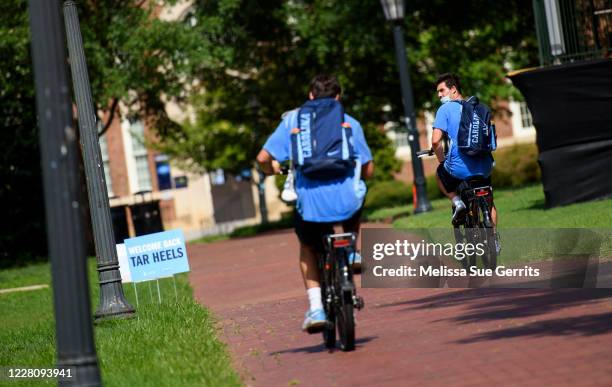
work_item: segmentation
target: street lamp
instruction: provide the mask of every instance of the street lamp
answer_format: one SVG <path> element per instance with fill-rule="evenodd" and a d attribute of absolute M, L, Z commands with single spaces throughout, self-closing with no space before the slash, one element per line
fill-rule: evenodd
<path fill-rule="evenodd" d="M 418 158 L 417 153 L 420 149 L 418 132 L 416 129 L 416 119 L 412 89 L 410 79 L 405 45 L 403 35 L 402 23 L 404 19 L 405 11 L 404 0 L 381 0 L 382 5 L 386 19 L 393 24 L 393 29 L 397 63 L 400 81 L 405 121 L 411 153 L 414 181 L 414 187 L 415 214 L 430 211 L 432 208 L 427 197 L 426 184 L 421 160 Z"/>
<path fill-rule="evenodd" d="M 95 315 L 95 319 L 127 317 L 133 316 L 135 311 L 125 298 L 123 291 L 109 205 L 108 197 L 96 123 L 95 114 L 86 64 L 76 3 L 72 1 L 65 1 L 63 6 L 64 10 L 64 19 L 74 91 L 78 115 L 78 121 L 83 149 L 83 155 L 92 223 L 97 259 L 97 266 L 100 289 L 100 303 Z"/>

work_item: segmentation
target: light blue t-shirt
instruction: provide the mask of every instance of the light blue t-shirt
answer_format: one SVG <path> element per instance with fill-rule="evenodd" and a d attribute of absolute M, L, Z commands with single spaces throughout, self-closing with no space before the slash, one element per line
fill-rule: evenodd
<path fill-rule="evenodd" d="M 459 179 L 466 179 L 472 176 L 479 175 L 485 177 L 489 177 L 491 173 L 493 159 L 491 155 L 471 156 L 460 151 L 457 146 L 457 138 L 461 117 L 462 107 L 460 103 L 450 101 L 443 104 L 437 111 L 433 125 L 433 127 L 441 130 L 447 134 L 449 139 L 450 149 L 445 160 L 444 167 L 450 174 Z"/>
<path fill-rule="evenodd" d="M 295 188 L 298 196 L 296 208 L 304 220 L 312 222 L 338 222 L 348 219 L 361 207 L 363 198 L 356 189 L 357 184 L 363 184 L 363 182 L 355 182 L 354 174 L 342 178 L 325 181 L 318 181 L 310 179 L 295 170 Z M 290 159 L 291 140 L 291 129 L 297 127 L 297 116 L 298 110 L 296 109 L 285 115 L 282 121 L 265 143 L 263 147 L 273 158 L 281 163 Z M 353 143 L 355 151 L 362 166 L 372 160 L 371 152 L 366 142 L 362 127 L 359 122 L 345 113 L 345 121 L 351 125 L 353 134 Z"/>

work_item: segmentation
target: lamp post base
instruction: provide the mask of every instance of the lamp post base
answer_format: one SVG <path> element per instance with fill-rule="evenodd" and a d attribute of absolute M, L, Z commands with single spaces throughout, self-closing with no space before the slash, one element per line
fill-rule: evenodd
<path fill-rule="evenodd" d="M 97 310 L 94 315 L 95 320 L 99 321 L 103 319 L 122 318 L 127 318 L 135 316 L 135 310 L 125 298 L 122 285 L 119 269 L 119 264 L 98 265 L 100 292 L 100 303 Z"/>
<path fill-rule="evenodd" d="M 74 373 L 70 378 L 61 378 L 58 382 L 58 386 L 73 386 L 77 383 L 81 386 L 102 386 L 100 373 L 96 356 L 82 356 L 74 357 L 68 357 L 59 359 L 57 365 L 58 368 L 72 368 Z"/>
<path fill-rule="evenodd" d="M 414 215 L 418 214 L 431 211 L 432 209 L 431 205 L 428 203 L 426 204 L 417 204 L 417 205 L 414 210 Z"/>

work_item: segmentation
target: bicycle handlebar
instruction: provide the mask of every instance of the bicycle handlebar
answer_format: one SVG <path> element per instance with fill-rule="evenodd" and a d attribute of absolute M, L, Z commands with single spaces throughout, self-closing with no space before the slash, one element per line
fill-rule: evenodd
<path fill-rule="evenodd" d="M 428 149 L 426 150 L 422 150 L 418 152 L 417 153 L 417 157 L 421 158 L 425 156 L 430 156 L 434 155 L 434 153 L 433 149 Z"/>

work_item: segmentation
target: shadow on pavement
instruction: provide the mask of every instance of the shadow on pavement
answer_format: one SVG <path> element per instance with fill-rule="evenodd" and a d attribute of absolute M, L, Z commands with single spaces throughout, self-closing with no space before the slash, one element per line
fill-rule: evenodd
<path fill-rule="evenodd" d="M 466 344 L 483 341 L 504 339 L 517 337 L 532 336 L 536 337 L 547 336 L 577 335 L 590 336 L 612 332 L 612 312 L 608 313 L 567 318 L 554 319 L 530 323 L 523 326 L 483 333 L 472 337 L 455 341 L 455 343 Z"/>
<path fill-rule="evenodd" d="M 408 310 L 415 309 L 424 309 L 448 307 L 463 305 L 474 311 L 473 318 L 468 318 L 466 322 L 472 322 L 484 319 L 489 320 L 498 318 L 532 316 L 590 301 L 609 298 L 612 300 L 612 289 L 488 289 L 469 289 L 457 291 L 439 290 L 442 293 L 414 300 L 409 300 L 381 305 L 378 307 L 388 307 L 406 305 Z"/>
<path fill-rule="evenodd" d="M 432 322 L 448 321 L 460 324 L 466 324 L 507 319 L 516 319 L 541 315 L 603 299 L 608 299 L 612 302 L 612 289 L 468 289 L 459 291 L 443 291 L 443 293 L 418 299 L 382 305 L 379 307 L 406 306 L 404 311 L 462 306 L 466 309 L 461 310 L 452 317 L 433 321 Z M 469 342 L 525 335 L 569 335 L 573 334 L 594 335 L 606 333 L 612 331 L 611 314 L 561 318 L 531 323 L 527 325 L 499 331 L 483 333 L 471 339 L 465 339 L 459 342 Z"/>
<path fill-rule="evenodd" d="M 274 352 L 270 353 L 270 356 L 274 356 L 279 354 L 298 353 L 317 353 L 330 352 L 341 351 L 338 343 L 335 349 L 328 349 L 321 343 L 316 345 L 296 348 L 288 349 Z M 378 336 L 366 336 L 368 337 L 357 338 L 355 342 L 356 350 L 364 344 L 376 339 Z"/>

